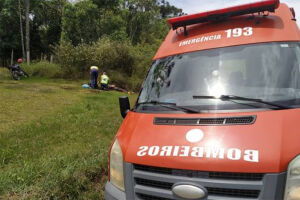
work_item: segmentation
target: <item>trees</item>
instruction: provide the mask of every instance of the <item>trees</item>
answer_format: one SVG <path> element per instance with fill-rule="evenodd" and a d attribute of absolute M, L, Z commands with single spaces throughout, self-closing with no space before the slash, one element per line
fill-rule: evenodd
<path fill-rule="evenodd" d="M 70 42 L 75 46 L 81 43 L 89 43 L 97 41 L 102 35 L 102 31 L 100 28 L 100 14 L 97 6 L 92 1 L 88 0 L 84 0 L 79 2 L 74 5 L 70 3 L 67 3 L 64 10 L 64 14 L 62 22 L 62 39 Z"/>
<path fill-rule="evenodd" d="M 169 2 L 157 0 L 82 0 L 75 4 L 68 3 L 66 4 L 63 18 L 62 35 L 62 39 L 70 42 L 75 46 L 81 43 L 90 43 L 95 42 L 104 35 L 108 35 L 117 40 L 124 40 L 128 39 L 131 43 L 135 45 L 141 42 L 150 42 L 158 38 L 162 40 L 168 30 L 165 21 L 165 17 L 170 16 L 182 15 L 182 10 L 170 5 Z"/>
<path fill-rule="evenodd" d="M 142 40 L 141 35 L 143 35 L 143 32 L 149 32 L 149 28 L 158 20 L 159 16 L 159 8 L 158 4 L 156 0 L 127 0 L 126 4 L 128 8 L 123 11 L 125 13 L 127 24 L 127 33 L 132 43 L 135 44 L 139 43 Z"/>
<path fill-rule="evenodd" d="M 12 51 L 14 50 L 15 57 L 28 57 L 27 61 L 43 58 L 49 59 L 53 53 L 53 47 L 62 43 L 68 42 L 75 46 L 82 44 L 86 44 L 90 45 L 96 42 L 103 37 L 107 37 L 112 41 L 116 41 L 122 43 L 128 42 L 134 46 L 147 46 L 154 52 L 169 29 L 165 21 L 165 17 L 183 14 L 181 10 L 171 5 L 165 0 L 82 0 L 72 4 L 67 0 L 0 0 L 0 59 L 3 65 L 7 65 Z"/>
<path fill-rule="evenodd" d="M 91 1 L 99 7 L 99 8 L 112 9 L 116 9 L 120 4 L 121 3 L 120 0 L 93 0 Z"/>
<path fill-rule="evenodd" d="M 22 13 L 21 4 L 20 0 L 18 0 L 19 15 L 20 27 L 21 44 L 22 48 L 22 57 L 24 60 L 25 56 L 25 52 L 24 41 L 23 26 Z"/>
<path fill-rule="evenodd" d="M 29 14 L 30 4 L 30 0 L 25 0 L 25 8 L 26 24 L 26 55 L 27 65 L 31 64 L 30 63 L 30 35 L 29 18 Z"/>
<path fill-rule="evenodd" d="M 56 45 L 59 43 L 61 35 L 61 23 L 64 6 L 67 0 L 17 0 L 1 0 L 0 3 L 0 66 L 7 66 L 9 63 L 11 51 L 14 50 L 15 58 L 20 57 L 27 58 L 27 52 L 30 52 L 30 58 L 35 59 L 39 59 L 42 54 L 50 58 L 51 50 L 51 46 Z M 26 50 L 23 51 L 22 43 L 26 42 Z M 26 32 L 30 33 L 29 37 L 25 38 Z M 22 42 L 22 36 L 24 36 L 24 41 Z M 27 38 L 31 38 L 31 40 L 27 40 Z M 24 23 L 26 20 L 26 26 Z"/>
<path fill-rule="evenodd" d="M 68 0 L 55 0 L 47 1 L 43 1 L 38 1 L 32 10 L 32 14 L 35 16 L 32 23 L 33 23 L 36 30 L 33 34 L 39 36 L 36 37 L 38 41 L 34 43 L 34 47 L 38 48 L 39 52 L 34 53 L 39 55 L 43 54 L 44 56 L 53 54 L 52 50 L 52 46 L 58 45 L 61 38 L 63 10 Z"/>
<path fill-rule="evenodd" d="M 19 21 L 18 9 L 15 5 L 15 0 L 3 0 L 5 1 L 0 1 L 0 51 L 1 65 L 5 66 L 6 65 L 10 64 L 10 56 L 13 49 L 14 51 L 14 55 L 16 56 L 20 56 L 21 54 L 20 49 L 20 44 L 19 25 L 18 21 Z"/>
<path fill-rule="evenodd" d="M 182 10 L 183 9 L 180 9 L 172 5 L 171 6 L 169 2 L 165 0 L 161 0 L 160 5 L 160 9 L 161 17 L 163 18 L 170 17 L 179 16 L 184 14 Z"/>

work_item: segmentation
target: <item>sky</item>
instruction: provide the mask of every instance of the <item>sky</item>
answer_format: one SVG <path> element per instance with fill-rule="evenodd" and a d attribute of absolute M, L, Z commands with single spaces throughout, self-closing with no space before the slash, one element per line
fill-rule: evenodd
<path fill-rule="evenodd" d="M 262 1 L 260 0 L 167 0 L 173 5 L 174 5 L 179 8 L 182 8 L 185 13 L 190 14 L 191 14 L 203 11 L 214 10 L 219 8 L 232 6 L 242 4 L 253 2 Z M 281 0 L 282 3 L 287 3 L 290 7 L 294 7 L 296 13 L 296 17 L 299 25 L 300 25 L 300 0 Z"/>

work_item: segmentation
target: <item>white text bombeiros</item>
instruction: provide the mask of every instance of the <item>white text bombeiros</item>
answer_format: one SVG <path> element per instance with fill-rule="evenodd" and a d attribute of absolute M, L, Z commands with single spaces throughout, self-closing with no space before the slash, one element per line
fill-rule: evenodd
<path fill-rule="evenodd" d="M 163 147 L 157 146 L 140 146 L 136 156 L 143 157 L 143 156 L 158 157 L 182 157 L 205 158 L 223 159 L 234 160 L 243 160 L 247 162 L 259 162 L 259 150 L 248 150 L 250 149 L 243 150 L 236 148 L 229 148 L 229 149 L 210 147 L 201 147 L 197 146 L 193 147 L 187 146 L 161 146 Z"/>

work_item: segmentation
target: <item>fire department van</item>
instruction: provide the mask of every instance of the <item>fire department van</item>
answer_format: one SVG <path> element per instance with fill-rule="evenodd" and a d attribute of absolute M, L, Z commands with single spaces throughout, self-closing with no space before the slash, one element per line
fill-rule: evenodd
<path fill-rule="evenodd" d="M 197 199 L 224 200 L 229 199 L 238 200 L 247 199 L 274 200 L 272 199 L 300 200 L 300 33 L 296 23 L 294 10 L 276 0 L 261 0 L 257 2 L 228 8 L 169 19 L 168 22 L 172 28 L 156 54 L 135 105 L 131 110 L 127 96 L 120 98 L 121 115 L 125 118 L 112 144 L 109 154 L 109 180 L 106 185 L 104 197 L 108 200 L 178 200 Z"/>

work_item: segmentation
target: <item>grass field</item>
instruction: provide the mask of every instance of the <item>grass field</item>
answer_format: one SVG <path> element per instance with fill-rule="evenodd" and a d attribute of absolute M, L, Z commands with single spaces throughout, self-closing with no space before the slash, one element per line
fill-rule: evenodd
<path fill-rule="evenodd" d="M 104 187 L 107 176 L 107 153 L 110 143 L 122 121 L 119 111 L 118 98 L 123 93 L 113 92 L 101 92 L 80 88 L 82 82 L 74 82 L 59 80 L 32 79 L 17 81 L 12 81 L 6 71 L 0 68 L 0 199 L 103 199 Z M 136 94 L 130 97 L 132 105 L 136 96 Z"/>

